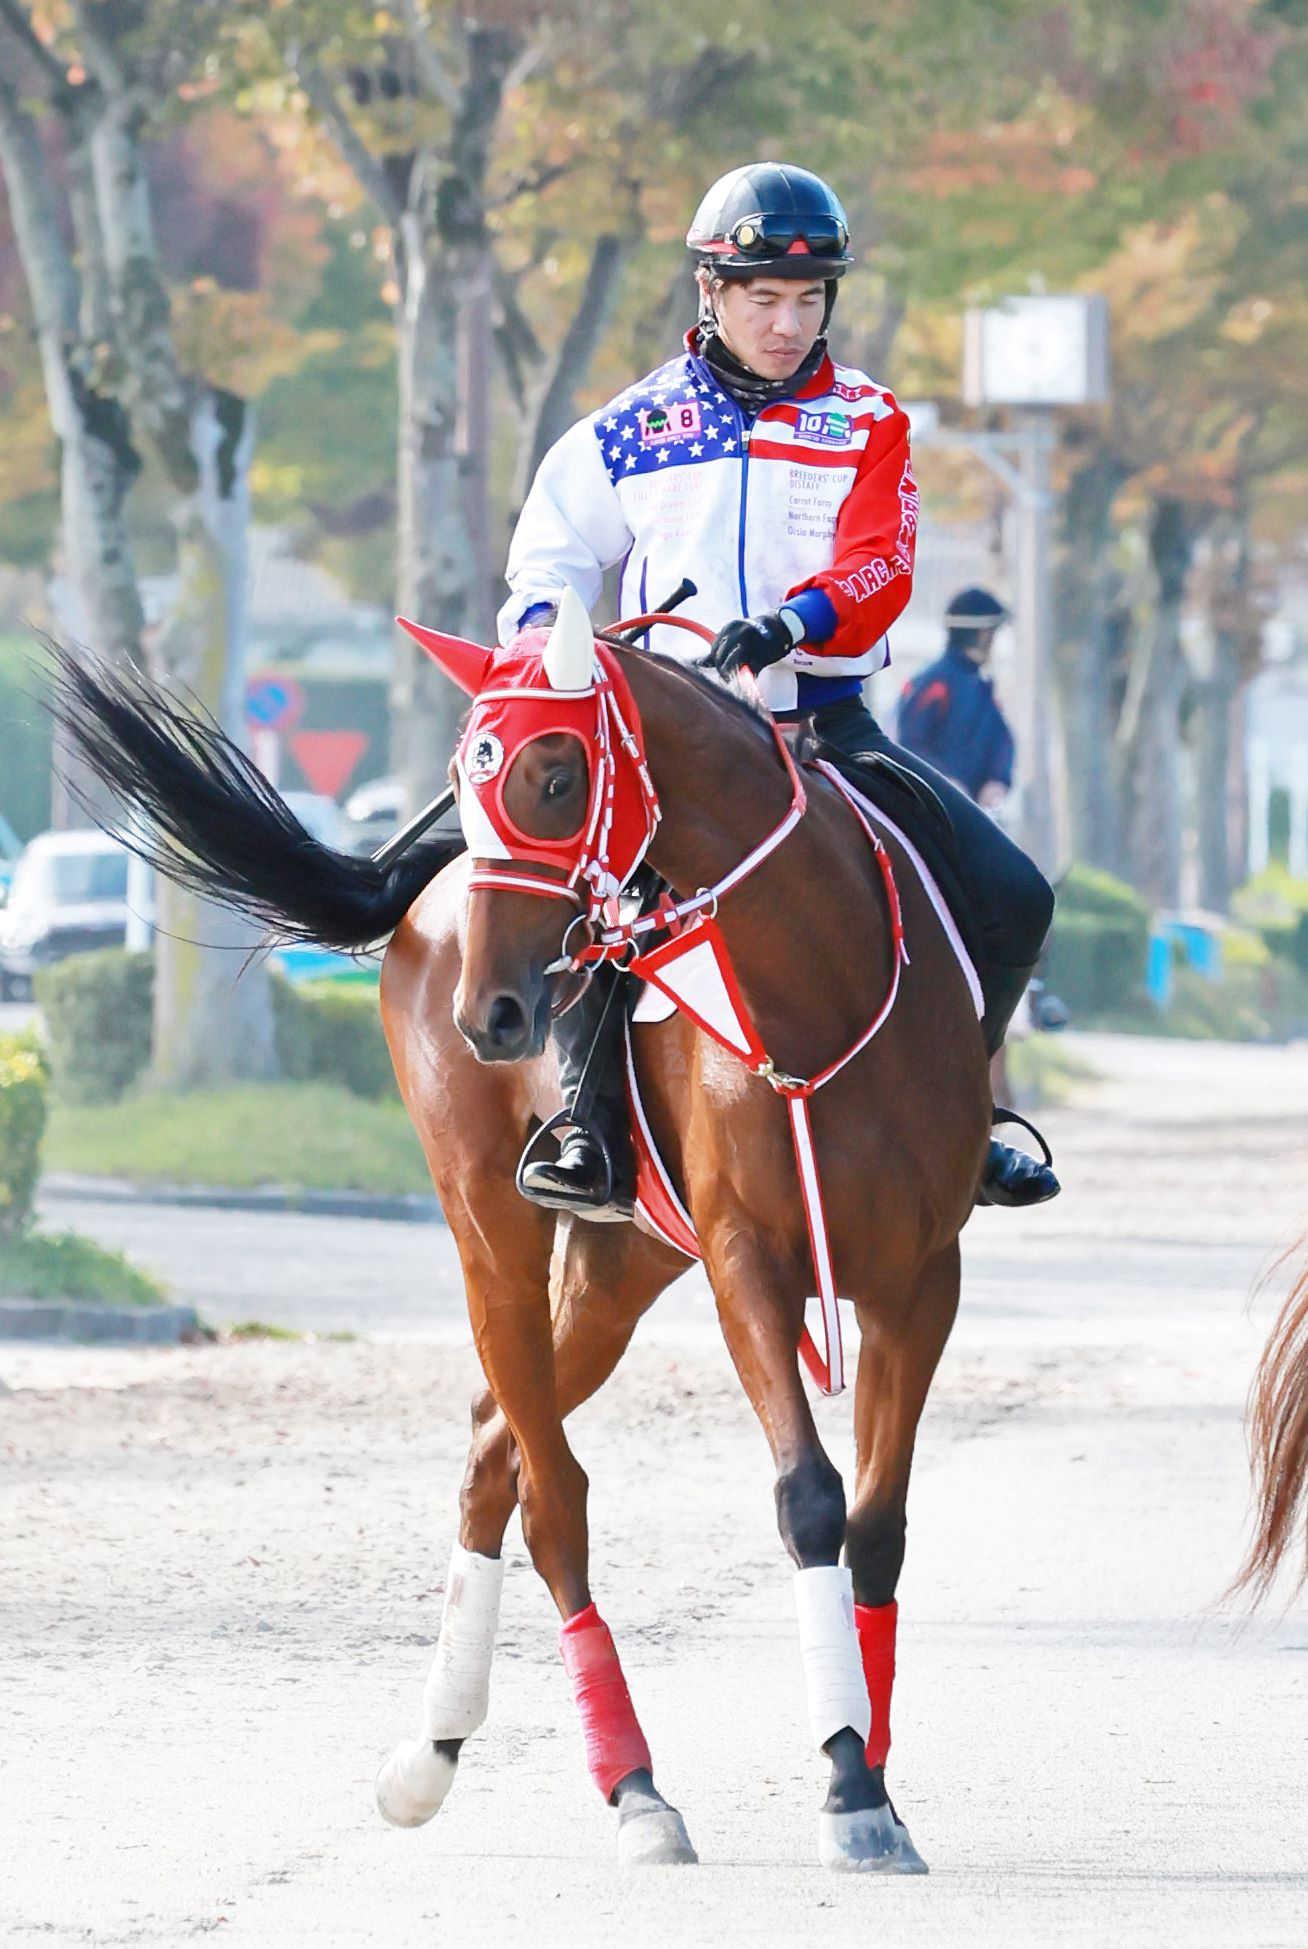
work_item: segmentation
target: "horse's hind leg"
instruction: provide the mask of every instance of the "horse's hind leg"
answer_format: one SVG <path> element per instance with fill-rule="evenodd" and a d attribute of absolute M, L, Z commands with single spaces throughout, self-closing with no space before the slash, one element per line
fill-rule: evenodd
<path fill-rule="evenodd" d="M 855 1624 L 851 1575 L 839 1562 L 847 1523 L 842 1479 L 822 1447 L 799 1371 L 797 1352 L 808 1268 L 801 1262 L 780 1272 L 771 1250 L 738 1220 L 723 1225 L 721 1247 L 710 1251 L 710 1270 L 728 1348 L 771 1448 L 776 1470 L 775 1493 L 780 1535 L 796 1566 L 794 1589 L 812 1736 L 832 1765 L 828 1795 L 820 1815 L 819 1850 L 824 1866 L 875 1869 L 896 1868 L 899 1845 L 881 1774 L 869 1768 L 864 1749 L 870 1729 L 870 1707 Z"/>
<path fill-rule="evenodd" d="M 862 1337 L 855 1397 L 856 1493 L 846 1524 L 846 1559 L 852 1574 L 855 1616 L 871 1710 L 866 1759 L 875 1778 L 882 1783 L 889 1750 L 897 1616 L 895 1593 L 904 1558 L 906 1501 L 916 1432 L 928 1390 L 957 1312 L 960 1278 L 957 1243 L 930 1261 L 917 1282 L 910 1305 L 892 1321 L 873 1308 L 859 1308 Z M 891 1805 L 899 1842 L 894 1864 L 901 1873 L 926 1871 Z M 851 1835 L 832 1831 L 832 1843 L 848 1843 Z"/>

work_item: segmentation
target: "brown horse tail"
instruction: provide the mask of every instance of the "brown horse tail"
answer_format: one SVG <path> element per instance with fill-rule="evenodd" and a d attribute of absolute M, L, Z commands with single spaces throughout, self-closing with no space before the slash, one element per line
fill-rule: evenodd
<path fill-rule="evenodd" d="M 1257 1368 L 1249 1399 L 1249 1430 L 1257 1510 L 1255 1535 L 1244 1564 L 1232 1588 L 1234 1592 L 1248 1590 L 1256 1604 L 1266 1596 L 1298 1530 L 1303 1527 L 1303 1553 L 1297 1588 L 1308 1582 L 1308 1267 L 1306 1263 L 1285 1303 Z"/>

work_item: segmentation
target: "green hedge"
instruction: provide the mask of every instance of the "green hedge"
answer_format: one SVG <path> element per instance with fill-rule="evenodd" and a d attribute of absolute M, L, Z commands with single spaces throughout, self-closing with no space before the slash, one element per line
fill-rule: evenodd
<path fill-rule="evenodd" d="M 1084 1017 L 1136 1007 L 1143 998 L 1151 914 L 1145 902 L 1130 886 L 1097 869 L 1075 865 L 1060 883 L 1051 940 L 1042 972 L 1051 991 L 1065 1001 L 1075 1016 Z"/>
<path fill-rule="evenodd" d="M 48 1072 L 41 1048 L 31 1035 L 0 1036 L 0 1240 L 12 1240 L 24 1233 L 30 1223 L 39 1171 L 41 1142 L 46 1122 Z"/>
<path fill-rule="evenodd" d="M 75 956 L 37 974 L 36 998 L 43 1011 L 55 1087 L 61 1100 L 74 1104 L 117 1102 L 148 1067 L 151 1049 L 154 962 L 149 954 L 113 949 Z M 292 983 L 276 973 L 272 978 L 276 1049 L 280 1073 L 292 1081 L 336 1081 L 358 1096 L 379 1099 L 399 1094 L 381 1027 L 376 984 Z"/>
<path fill-rule="evenodd" d="M 1273 864 L 1249 881 L 1233 897 L 1232 912 L 1247 925 L 1256 929 L 1272 953 L 1291 963 L 1301 974 L 1308 975 L 1308 880 L 1294 878 L 1284 866 Z"/>
<path fill-rule="evenodd" d="M 35 997 L 43 1012 L 55 1087 L 62 1100 L 90 1104 L 116 1101 L 148 1066 L 151 1048 L 153 961 L 149 953 L 107 949 L 73 956 L 36 974 Z"/>
<path fill-rule="evenodd" d="M 380 1019 L 376 986 L 323 982 L 294 984 L 275 976 L 273 992 L 277 1055 L 282 1076 L 291 1080 L 337 1081 L 357 1096 L 376 1099 L 399 1095 Z"/>

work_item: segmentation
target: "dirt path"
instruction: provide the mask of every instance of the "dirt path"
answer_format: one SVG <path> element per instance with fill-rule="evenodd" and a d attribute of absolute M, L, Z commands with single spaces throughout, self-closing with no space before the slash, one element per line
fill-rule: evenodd
<path fill-rule="evenodd" d="M 1308 1631 L 1304 1610 L 1242 1629 L 1209 1606 L 1238 1557 L 1244 1508 L 1240 1404 L 1271 1302 L 1245 1307 L 1258 1264 L 1308 1216 L 1308 1053 L 1102 1043 L 1100 1103 L 1057 1119 L 1069 1194 L 1043 1214 L 982 1214 L 970 1231 L 964 1313 L 924 1425 L 912 1507 L 892 1787 L 934 1874 L 923 1883 L 835 1883 L 812 1865 L 822 1769 L 807 1747 L 787 1569 L 773 1527 L 767 1456 L 692 1281 L 659 1312 L 607 1393 L 576 1419 L 576 1447 L 590 1474 L 594 1586 L 622 1648 L 664 1789 L 681 1804 L 704 1865 L 623 1879 L 614 1866 L 610 1817 L 586 1782 L 548 1601 L 513 1535 L 491 1711 L 439 1821 L 414 1835 L 385 1829 L 370 1808 L 374 1765 L 412 1716 L 436 1624 L 475 1369 L 464 1330 L 444 1303 L 403 1338 L 128 1352 L 0 1347 L 0 1535 L 0 1940 L 174 1944 L 208 1933 L 253 1944 L 895 1942 L 1300 1945 L 1308 1938 L 1308 1866 L 1303 1799 Z M 848 1465 L 848 1403 L 820 1409 L 835 1459 Z M 414 1228 L 374 1226 L 373 1282 L 386 1284 L 388 1234 Z M 431 1234 L 432 1278 L 448 1297 L 444 1235 Z"/>

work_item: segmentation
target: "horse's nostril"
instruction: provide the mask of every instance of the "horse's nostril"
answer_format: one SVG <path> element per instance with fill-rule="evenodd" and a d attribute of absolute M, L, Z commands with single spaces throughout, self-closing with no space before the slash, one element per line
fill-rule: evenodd
<path fill-rule="evenodd" d="M 516 997 L 502 993 L 491 1003 L 486 1022 L 487 1039 L 496 1047 L 504 1048 L 521 1040 L 526 1030 L 527 1020 L 524 1008 Z"/>

